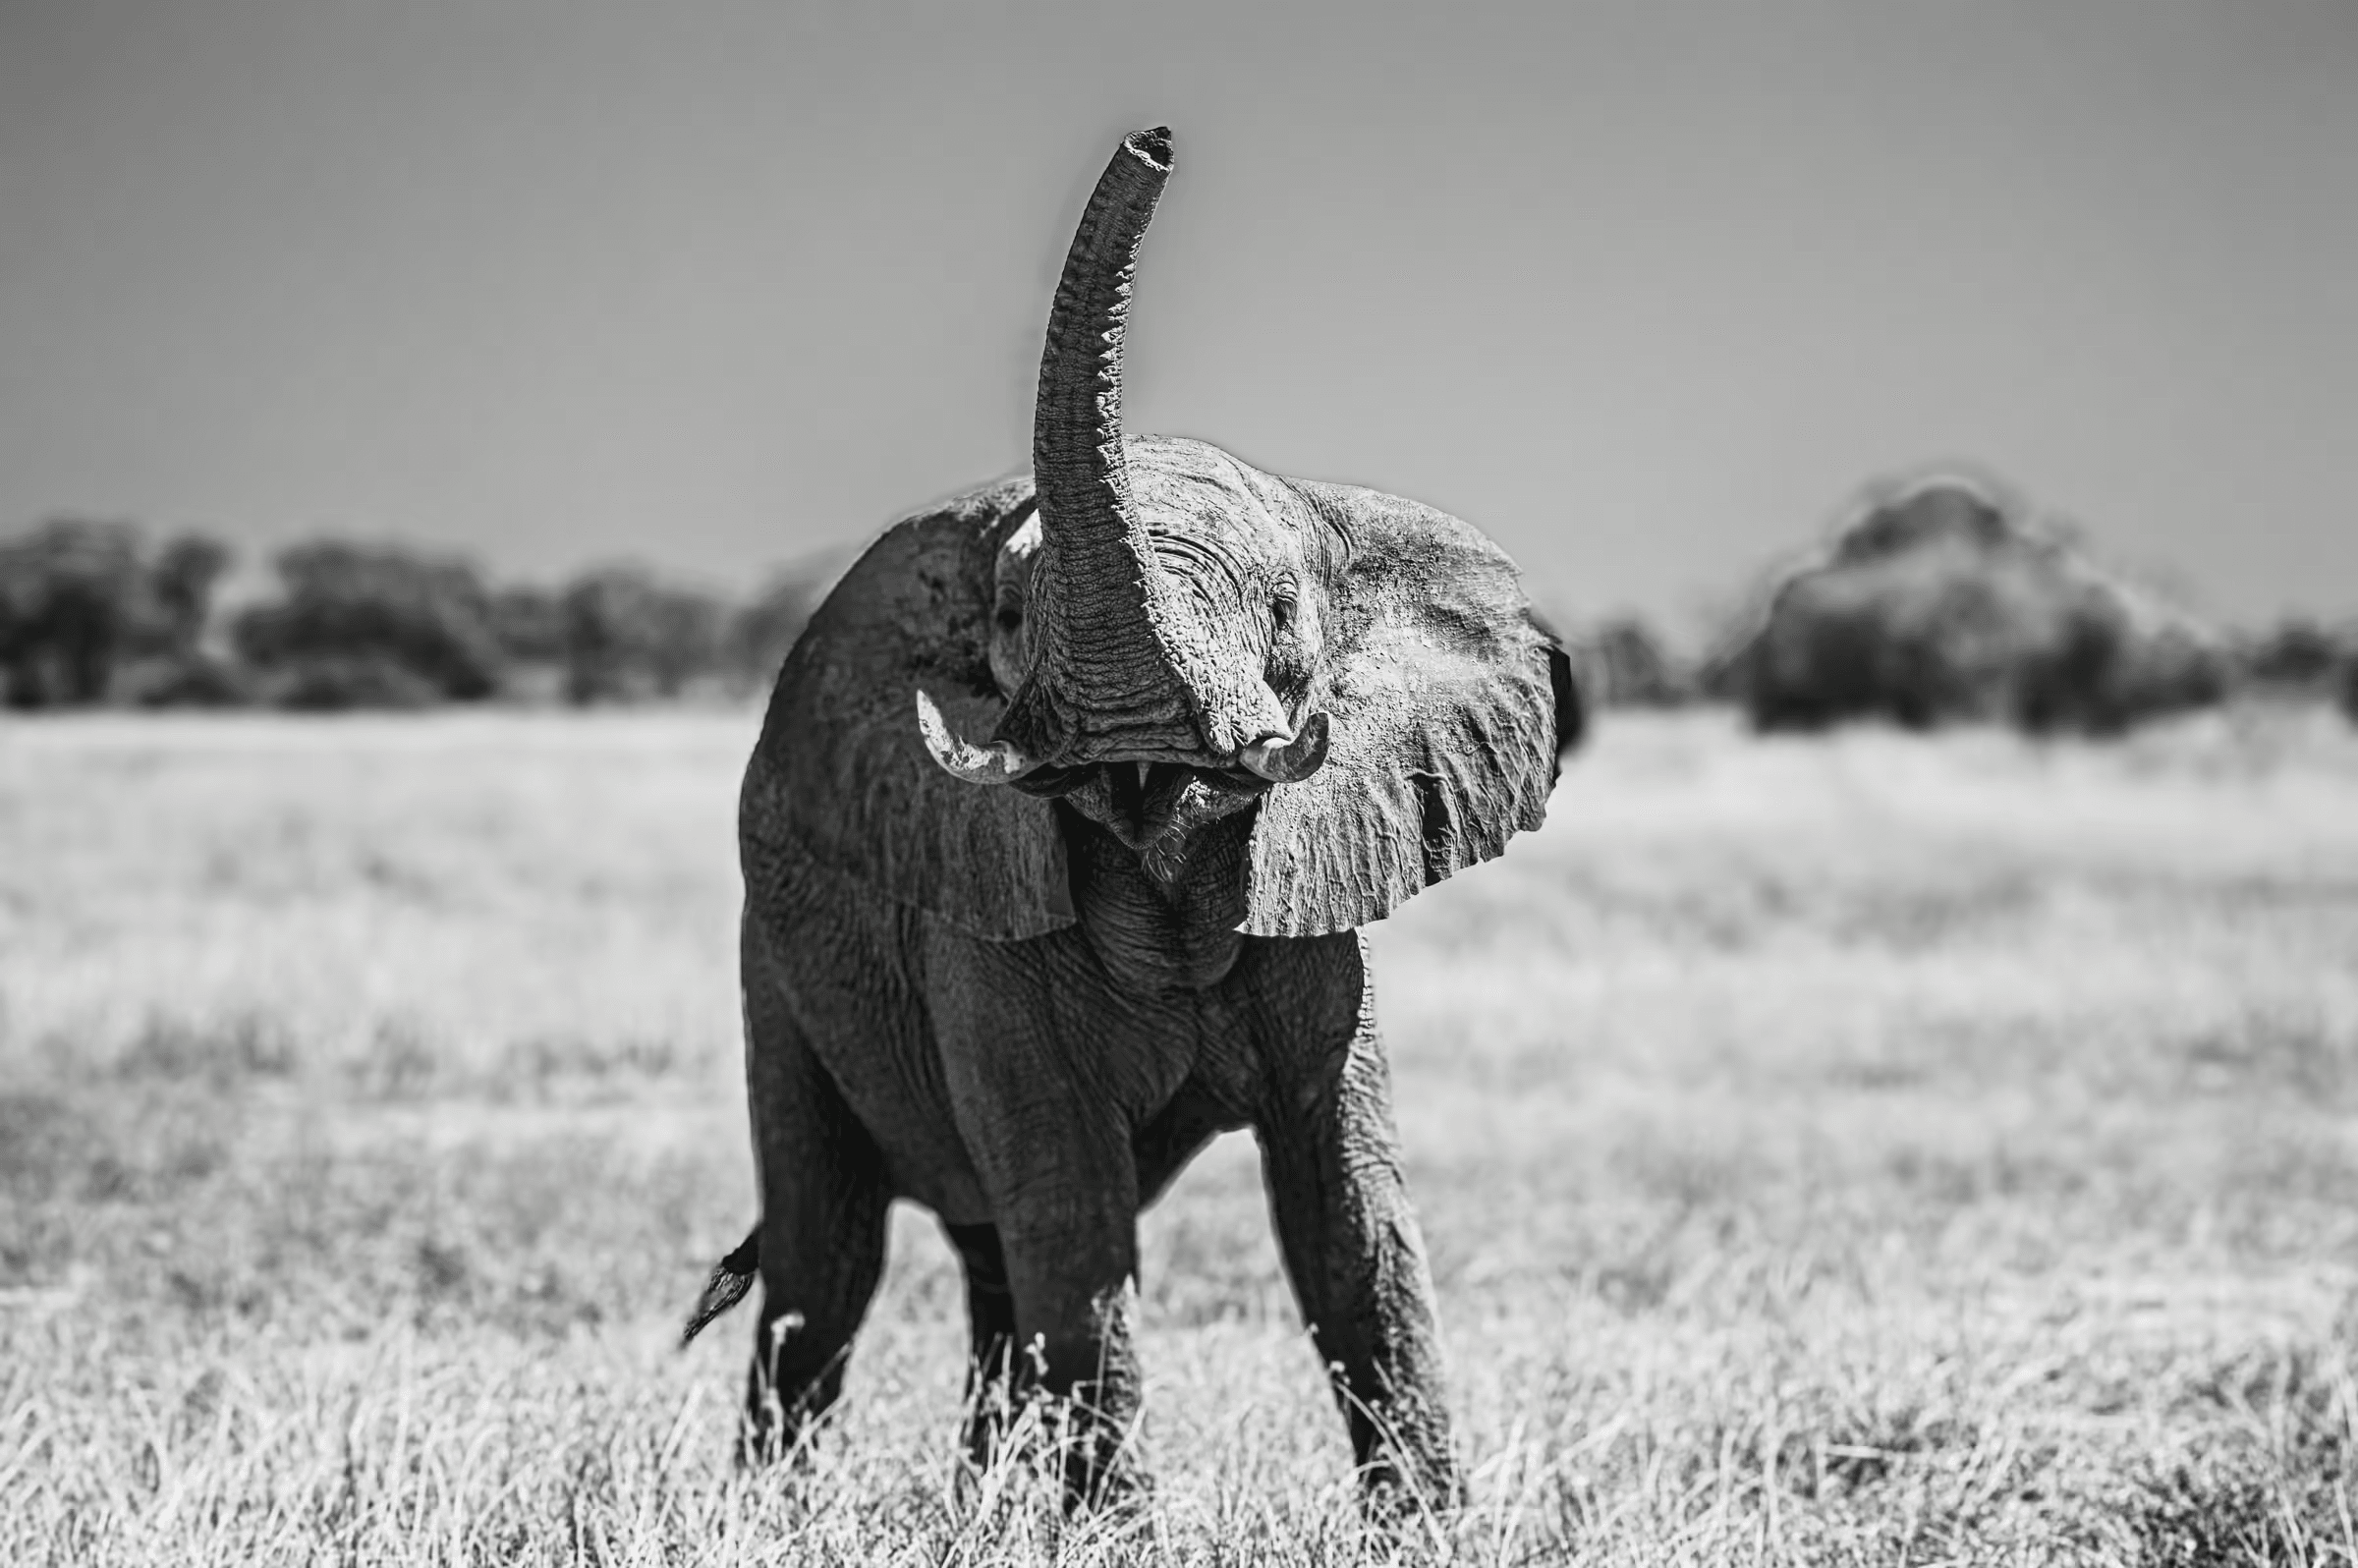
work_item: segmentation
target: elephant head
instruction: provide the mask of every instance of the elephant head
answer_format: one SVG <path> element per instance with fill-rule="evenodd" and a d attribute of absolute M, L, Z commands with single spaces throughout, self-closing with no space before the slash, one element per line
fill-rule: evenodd
<path fill-rule="evenodd" d="M 818 855 L 985 936 L 1029 936 L 1073 920 L 1052 800 L 1104 827 L 1164 885 L 1186 872 L 1198 835 L 1226 818 L 1249 820 L 1235 928 L 1257 935 L 1321 935 L 1378 919 L 1428 884 L 1500 852 L 1513 832 L 1539 825 L 1555 772 L 1558 708 L 1571 686 L 1562 654 L 1530 616 L 1511 561 L 1472 528 L 1425 505 L 1358 487 L 1278 477 L 1199 440 L 1124 436 L 1120 398 L 1124 329 L 1142 236 L 1172 167 L 1167 130 L 1127 137 L 1100 178 L 1078 228 L 1055 295 L 1039 380 L 1034 440 L 1036 506 L 1019 479 L 924 519 L 898 548 L 936 554 L 874 567 L 902 574 L 900 608 L 822 612 L 806 636 L 809 659 L 854 668 L 854 618 L 900 648 L 900 730 L 939 767 L 928 787 L 904 776 L 907 741 L 894 741 L 888 764 L 869 723 L 821 788 L 866 799 L 865 824 L 820 827 Z"/>

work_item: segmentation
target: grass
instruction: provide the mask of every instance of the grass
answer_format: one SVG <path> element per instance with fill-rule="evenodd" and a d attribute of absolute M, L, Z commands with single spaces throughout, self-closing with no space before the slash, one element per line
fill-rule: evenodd
<path fill-rule="evenodd" d="M 1144 1223 L 1151 1501 L 1132 1512 L 1066 1525 L 1017 1470 L 962 1484 L 951 1463 L 963 1351 L 954 1265 L 926 1217 L 904 1212 L 840 1418 L 799 1471 L 741 1476 L 728 1458 L 747 1318 L 670 1348 L 705 1270 L 752 1217 L 733 994 L 734 778 L 755 727 L 749 714 L 64 721 L 0 729 L 0 1561 L 15 1563 L 480 1562 L 1087 1563 L 2358 1563 L 2358 736 L 2323 717 L 2253 711 L 2192 721 L 2109 747 L 2029 744 L 1996 733 L 1752 741 L 1717 716 L 1609 721 L 1558 789 L 1548 827 L 1374 932 L 1408 1160 L 1432 1254 L 1477 1505 L 1457 1522 L 1374 1534 L 1355 1515 L 1344 1440 L 1276 1267 L 1249 1144 L 1217 1144 Z"/>

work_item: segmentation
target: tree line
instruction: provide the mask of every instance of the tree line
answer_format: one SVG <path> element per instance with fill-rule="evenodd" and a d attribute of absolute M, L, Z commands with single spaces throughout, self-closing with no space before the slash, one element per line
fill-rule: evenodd
<path fill-rule="evenodd" d="M 235 557 L 221 540 L 192 532 L 153 541 L 135 524 L 58 517 L 0 542 L 0 700 L 20 709 L 114 704 L 146 706 L 419 707 L 506 697 L 589 703 L 677 699 L 697 689 L 743 693 L 765 686 L 834 576 L 835 562 L 814 561 L 780 570 L 752 597 L 735 602 L 629 563 L 590 568 L 556 586 L 489 583 L 470 559 L 403 545 L 321 539 L 289 546 L 273 557 L 271 590 L 223 614 L 215 599 Z"/>
<path fill-rule="evenodd" d="M 267 704 L 294 708 L 412 707 L 502 698 L 590 703 L 674 700 L 697 690 L 743 694 L 765 688 L 843 563 L 834 557 L 784 568 L 743 601 L 667 581 L 642 565 L 601 565 L 556 586 L 493 585 L 466 558 L 396 544 L 321 539 L 290 546 L 273 557 L 273 591 L 220 615 L 214 598 L 234 557 L 218 539 L 188 532 L 154 542 L 129 523 L 61 518 L 0 541 L 0 698 L 13 707 Z M 2258 633 L 2225 634 L 2102 566 L 2076 542 L 2077 533 L 1995 481 L 1942 474 L 1881 480 L 1864 490 L 1823 548 L 1766 581 L 1703 654 L 1687 656 L 1640 616 L 1563 619 L 1591 702 L 1601 706 L 1735 702 L 1763 729 L 1809 729 L 1864 717 L 1922 727 L 1964 721 L 2101 734 L 2249 692 L 2330 699 L 2358 721 L 2358 618 L 2337 627 L 2296 618 Z"/>

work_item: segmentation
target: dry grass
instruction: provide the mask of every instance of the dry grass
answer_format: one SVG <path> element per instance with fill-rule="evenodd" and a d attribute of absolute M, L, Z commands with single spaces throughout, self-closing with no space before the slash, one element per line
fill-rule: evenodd
<path fill-rule="evenodd" d="M 1995 734 L 1753 742 L 1718 715 L 1614 721 L 1564 781 L 1546 832 L 1416 904 L 1376 935 L 1411 1173 L 1431 1237 L 1479 1504 L 1445 1533 L 1364 1534 L 1352 1508 L 1345 1448 L 1274 1263 L 1249 1145 L 1218 1145 L 1146 1222 L 1147 1441 L 1160 1487 L 1141 1510 L 1065 1528 L 1012 1473 L 961 1492 L 950 1463 L 961 1357 L 953 1267 L 926 1220 L 905 1213 L 842 1417 L 804 1472 L 741 1478 L 727 1462 L 743 1319 L 677 1355 L 669 1341 L 705 1269 L 751 1217 L 732 993 L 734 771 L 752 738 L 750 715 L 56 722 L 0 729 L 0 1562 L 2358 1562 L 2358 742 L 2326 718 L 2218 714 L 2110 748 L 2040 747 Z"/>

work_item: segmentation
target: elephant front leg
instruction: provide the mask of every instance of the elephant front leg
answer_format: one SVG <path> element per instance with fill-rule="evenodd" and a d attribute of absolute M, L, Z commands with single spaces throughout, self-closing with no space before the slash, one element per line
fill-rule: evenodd
<path fill-rule="evenodd" d="M 1094 1506 L 1130 1492 L 1137 1479 L 1129 1442 L 1140 1412 L 1140 1378 L 1133 1338 L 1137 1192 L 1134 1161 L 1119 1115 L 1078 1093 L 1046 1100 L 1003 1101 L 969 1132 L 994 1211 L 997 1260 L 1004 1269 L 1005 1299 L 974 1287 L 989 1273 L 975 1267 L 982 1249 L 968 1250 L 970 1304 L 980 1350 L 1004 1323 L 1011 1327 L 1009 1390 L 1032 1399 L 1043 1437 L 1055 1446 L 1067 1507 Z M 985 1421 L 969 1438 L 987 1447 L 996 1437 Z"/>
<path fill-rule="evenodd" d="M 1046 1397 L 1039 1410 L 1058 1455 L 1067 1507 L 1088 1507 L 1116 1500 L 1134 1491 L 1139 1481 L 1131 1445 L 1141 1409 L 1141 1380 L 1134 1341 L 1137 1200 L 1131 1156 L 1124 1147 L 1095 1160 L 1070 1149 L 1052 1181 L 1015 1198 L 1003 1211 L 1000 1225 L 1015 1314 L 1014 1387 Z"/>
<path fill-rule="evenodd" d="M 1078 939 L 993 945 L 944 932 L 928 956 L 931 1006 L 949 1102 L 995 1229 L 1013 1315 L 1012 1387 L 1032 1401 L 1017 1413 L 1027 1425 L 1036 1415 L 1058 1449 L 1066 1503 L 1085 1507 L 1129 1493 L 1138 1480 L 1130 1440 L 1140 1411 L 1140 1379 L 1133 1337 L 1139 1187 L 1132 1122 L 1108 1085 L 1108 1033 L 1124 1027 Z"/>
<path fill-rule="evenodd" d="M 1465 1490 L 1454 1453 L 1430 1273 L 1399 1165 L 1387 1067 L 1365 992 L 1348 1044 L 1338 1056 L 1300 1036 L 1276 1055 L 1267 1104 L 1256 1127 L 1271 1207 L 1287 1271 L 1319 1354 L 1328 1367 L 1369 1493 L 1444 1510 L 1462 1502 Z"/>
<path fill-rule="evenodd" d="M 970 1355 L 964 1445 L 975 1471 L 986 1470 L 994 1458 L 1011 1421 L 1016 1335 L 1014 1300 L 997 1229 L 992 1224 L 945 1224 L 944 1228 L 961 1260 L 970 1320 Z"/>

